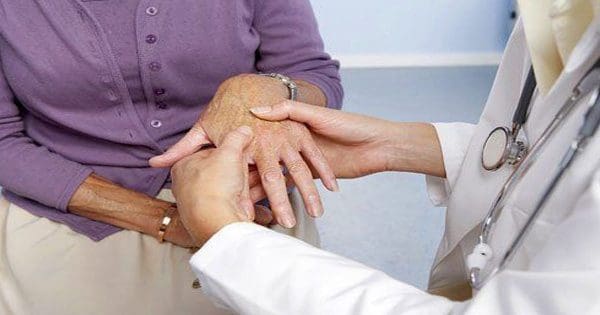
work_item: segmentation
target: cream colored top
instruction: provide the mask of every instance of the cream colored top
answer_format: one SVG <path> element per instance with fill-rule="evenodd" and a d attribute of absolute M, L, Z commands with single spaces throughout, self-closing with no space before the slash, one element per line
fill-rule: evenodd
<path fill-rule="evenodd" d="M 600 0 L 518 0 L 530 53 L 541 95 L 547 95 L 562 71 L 568 60 L 573 49 L 593 19 L 600 11 Z"/>

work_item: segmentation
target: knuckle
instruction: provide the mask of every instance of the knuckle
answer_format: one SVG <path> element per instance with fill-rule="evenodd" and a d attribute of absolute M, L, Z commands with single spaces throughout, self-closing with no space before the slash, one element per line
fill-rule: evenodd
<path fill-rule="evenodd" d="M 284 176 L 279 168 L 271 167 L 269 167 L 262 172 L 261 177 L 262 180 L 267 183 L 271 183 L 275 182 L 279 180 Z"/>
<path fill-rule="evenodd" d="M 286 111 L 287 111 L 291 110 L 293 105 L 293 101 L 289 100 L 285 100 L 287 101 L 281 102 L 279 106 Z"/>
<path fill-rule="evenodd" d="M 302 152 L 303 155 L 310 159 L 320 159 L 322 156 L 321 152 L 317 149 L 313 147 L 309 148 L 308 148 Z"/>
<path fill-rule="evenodd" d="M 303 160 L 297 159 L 292 161 L 288 163 L 286 163 L 286 166 L 290 174 L 300 174 L 306 172 L 308 168 L 307 167 Z"/>

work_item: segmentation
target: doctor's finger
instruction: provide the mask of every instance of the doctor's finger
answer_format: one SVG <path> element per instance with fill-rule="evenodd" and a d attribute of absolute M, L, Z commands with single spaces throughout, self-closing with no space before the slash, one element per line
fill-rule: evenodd
<path fill-rule="evenodd" d="M 255 217 L 254 204 L 250 197 L 249 186 L 248 182 L 249 180 L 248 164 L 242 159 L 242 172 L 243 176 L 242 187 L 242 191 L 240 195 L 240 201 L 239 199 L 240 206 L 245 213 L 248 220 L 253 222 Z"/>
<path fill-rule="evenodd" d="M 302 157 L 298 152 L 290 147 L 287 147 L 283 153 L 283 160 L 302 197 L 308 213 L 313 217 L 320 217 L 323 213 L 323 208 L 318 191 L 313 179 L 312 174 Z"/>
<path fill-rule="evenodd" d="M 317 127 L 330 121 L 333 116 L 339 114 L 339 111 L 331 109 L 288 100 L 273 106 L 264 106 L 251 108 L 250 111 L 256 116 L 262 119 L 274 121 L 279 121 L 289 119 L 299 122 L 305 123 L 313 127 Z"/>
<path fill-rule="evenodd" d="M 267 194 L 274 215 L 278 223 L 287 228 L 292 228 L 296 223 L 295 216 L 294 216 L 287 192 L 285 181 L 278 159 L 274 155 L 266 153 L 260 153 L 256 158 L 258 170 L 261 175 L 262 186 Z"/>

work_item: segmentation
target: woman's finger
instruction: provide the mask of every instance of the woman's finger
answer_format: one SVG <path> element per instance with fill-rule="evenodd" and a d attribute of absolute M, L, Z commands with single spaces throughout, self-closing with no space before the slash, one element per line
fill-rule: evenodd
<path fill-rule="evenodd" d="M 265 191 L 262 186 L 262 182 L 261 184 L 260 182 L 255 185 L 250 185 L 250 196 L 251 200 L 255 203 L 263 200 L 267 198 L 267 195 Z M 286 177 L 286 188 L 289 191 L 290 188 L 294 186 L 294 182 L 288 174 Z"/>
<path fill-rule="evenodd" d="M 309 215 L 313 217 L 320 217 L 323 213 L 323 208 L 319 194 L 310 170 L 299 153 L 291 147 L 286 147 L 282 155 L 282 159 L 286 166 L 290 175 L 295 183 L 303 198 L 305 206 Z"/>
<path fill-rule="evenodd" d="M 263 151 L 256 156 L 257 167 L 260 174 L 263 187 L 267 194 L 274 215 L 278 223 L 287 228 L 292 228 L 296 223 L 295 219 L 286 189 L 285 180 L 277 158 L 273 154 Z"/>
<path fill-rule="evenodd" d="M 301 152 L 304 157 L 311 165 L 316 171 L 324 186 L 329 190 L 335 192 L 339 191 L 339 186 L 335 175 L 327 160 L 321 150 L 317 146 L 311 138 L 310 139 L 306 139 L 301 142 Z"/>
<path fill-rule="evenodd" d="M 153 167 L 158 168 L 163 168 L 171 166 L 181 159 L 194 153 L 204 146 L 211 143 L 208 138 L 203 128 L 197 122 L 183 138 L 170 148 L 164 153 L 154 157 L 149 160 L 149 164 Z"/>

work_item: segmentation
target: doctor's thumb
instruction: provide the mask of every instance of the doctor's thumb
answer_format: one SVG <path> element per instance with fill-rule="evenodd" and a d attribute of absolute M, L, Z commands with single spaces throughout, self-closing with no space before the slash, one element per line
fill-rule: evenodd
<path fill-rule="evenodd" d="M 253 130 L 248 126 L 242 126 L 229 133 L 224 139 L 222 143 L 217 149 L 224 150 L 228 150 L 232 151 L 241 155 L 242 151 L 249 145 L 253 138 Z"/>

